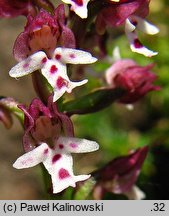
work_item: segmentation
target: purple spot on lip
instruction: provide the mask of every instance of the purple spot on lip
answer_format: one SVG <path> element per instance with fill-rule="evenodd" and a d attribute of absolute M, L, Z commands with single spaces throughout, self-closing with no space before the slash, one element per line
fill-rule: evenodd
<path fill-rule="evenodd" d="M 55 74 L 53 73 L 57 72 L 58 68 L 54 65 L 52 65 L 50 69 L 50 73 Z"/>
<path fill-rule="evenodd" d="M 53 156 L 52 161 L 53 164 L 62 157 L 61 156 L 60 154 L 57 154 Z"/>
<path fill-rule="evenodd" d="M 77 144 L 75 143 L 70 143 L 70 147 L 75 148 L 77 147 Z"/>
<path fill-rule="evenodd" d="M 48 153 L 48 149 L 45 149 L 44 152 L 44 154 L 47 154 Z"/>
<path fill-rule="evenodd" d="M 47 58 L 45 57 L 44 57 L 41 62 L 43 63 L 43 64 L 47 62 Z"/>
<path fill-rule="evenodd" d="M 143 46 L 139 40 L 137 39 L 135 39 L 134 42 L 134 47 L 137 48 L 142 48 Z"/>
<path fill-rule="evenodd" d="M 56 61 L 57 60 L 61 59 L 61 55 L 60 54 L 56 54 L 55 57 Z"/>
<path fill-rule="evenodd" d="M 83 0 L 71 0 L 74 2 L 79 6 L 83 6 Z"/>
<path fill-rule="evenodd" d="M 62 168 L 60 169 L 58 175 L 59 173 L 59 178 L 62 179 L 64 179 L 70 177 L 70 175 L 68 171 L 66 169 Z"/>
<path fill-rule="evenodd" d="M 22 165 L 25 165 L 33 162 L 33 158 L 29 157 L 31 158 L 27 158 L 26 160 L 21 161 Z"/>
<path fill-rule="evenodd" d="M 65 86 L 67 85 L 67 81 L 61 77 L 59 76 L 57 80 L 56 81 L 56 85 L 58 88 L 59 89 L 60 89 Z"/>
<path fill-rule="evenodd" d="M 58 145 L 60 149 L 63 149 L 64 147 L 64 145 L 62 144 L 60 144 Z"/>
<path fill-rule="evenodd" d="M 29 63 L 25 63 L 23 66 L 23 68 L 28 68 L 29 67 Z"/>
<path fill-rule="evenodd" d="M 75 58 L 75 55 L 73 53 L 69 55 L 71 57 L 69 58 L 73 58 L 71 59 Z"/>

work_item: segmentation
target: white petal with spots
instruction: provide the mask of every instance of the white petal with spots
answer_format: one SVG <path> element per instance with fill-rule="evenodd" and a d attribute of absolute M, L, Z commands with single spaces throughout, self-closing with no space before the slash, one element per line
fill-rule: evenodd
<path fill-rule="evenodd" d="M 45 151 L 49 149 L 48 145 L 45 143 L 42 144 L 31 151 L 26 153 L 17 159 L 15 163 L 14 162 L 13 167 L 18 169 L 29 168 L 35 166 L 40 163 L 44 160 L 45 160 L 46 156 Z"/>
<path fill-rule="evenodd" d="M 52 149 L 45 143 L 40 144 L 40 145 L 31 151 L 19 157 L 13 165 L 14 168 L 20 169 L 32 167 L 42 162 L 50 175 L 51 175 L 52 182 L 53 188 L 53 193 L 58 193 L 70 186 L 74 187 L 76 186 L 76 182 L 80 181 L 84 181 L 90 177 L 90 175 L 79 175 L 75 176 L 73 172 L 73 160 L 71 155 L 70 152 L 78 153 L 83 152 L 89 152 L 97 150 L 99 146 L 96 142 L 90 141 L 88 140 L 69 137 L 60 137 L 57 141 L 56 139 L 55 147 Z"/>
<path fill-rule="evenodd" d="M 37 52 L 26 59 L 22 61 L 15 66 L 10 70 L 9 75 L 12 77 L 18 78 L 29 74 L 37 70 L 42 68 L 47 61 L 47 57 L 45 53 L 41 51 Z"/>
<path fill-rule="evenodd" d="M 144 19 L 140 17 L 136 16 L 131 16 L 130 19 L 131 22 L 135 22 L 136 23 L 136 27 L 139 31 L 140 30 L 145 33 L 150 35 L 154 35 L 158 33 L 159 33 L 159 29 L 154 25 L 148 22 Z"/>
<path fill-rule="evenodd" d="M 131 50 L 134 52 L 145 55 L 147 57 L 151 57 L 158 54 L 158 52 L 155 52 L 150 50 L 143 45 L 139 40 L 137 35 L 136 30 L 132 31 L 129 30 L 132 29 L 133 24 L 131 23 L 129 19 L 127 19 L 125 25 L 125 30 L 128 40 L 129 41 Z"/>
<path fill-rule="evenodd" d="M 99 145 L 96 142 L 85 139 L 82 139 L 70 137 L 60 137 L 57 142 L 61 144 L 65 144 L 64 145 L 65 152 L 78 153 L 82 153 L 95 151 L 99 149 Z"/>
<path fill-rule="evenodd" d="M 48 159 L 43 162 L 43 163 L 45 167 L 48 171 L 51 176 L 52 180 L 53 189 L 53 193 L 58 193 L 70 186 L 75 188 L 77 180 L 78 181 L 82 181 L 90 177 L 90 175 L 84 175 L 74 176 L 73 171 L 73 160 L 71 154 L 69 154 L 53 150 L 50 149 L 50 155 Z"/>
<path fill-rule="evenodd" d="M 64 64 L 89 64 L 93 63 L 97 61 L 97 58 L 93 57 L 89 52 L 87 52 L 80 50 L 68 48 L 63 48 L 60 47 L 56 48 L 54 52 L 53 59 L 56 59 L 57 56 L 60 56 L 59 61 L 63 63 Z"/>
<path fill-rule="evenodd" d="M 76 0 L 62 0 L 64 3 L 71 4 L 71 10 L 73 10 L 76 14 L 82 18 L 87 18 L 88 14 L 87 5 L 90 0 L 80 0 L 82 1 Z"/>

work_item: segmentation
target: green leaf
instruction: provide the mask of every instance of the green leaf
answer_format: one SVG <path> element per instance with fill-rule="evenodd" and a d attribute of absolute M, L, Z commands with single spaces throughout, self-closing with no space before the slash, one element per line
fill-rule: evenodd
<path fill-rule="evenodd" d="M 79 114 L 84 114 L 96 112 L 103 109 L 107 107 L 124 95 L 124 90 L 120 89 L 116 89 L 106 88 L 104 89 L 99 89 L 93 92 L 81 97 L 71 101 L 64 103 L 62 107 L 62 111 L 66 111 L 68 115 Z"/>

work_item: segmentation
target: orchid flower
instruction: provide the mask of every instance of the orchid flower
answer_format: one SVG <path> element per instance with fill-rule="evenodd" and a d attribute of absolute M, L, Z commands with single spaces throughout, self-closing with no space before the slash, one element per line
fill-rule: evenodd
<path fill-rule="evenodd" d="M 58 193 L 70 186 L 75 187 L 75 183 L 79 181 L 82 181 L 87 179 L 91 176 L 89 175 L 81 175 L 75 176 L 73 173 L 73 161 L 72 157 L 70 153 L 81 153 L 94 151 L 98 149 L 98 144 L 95 142 L 89 141 L 85 139 L 81 139 L 69 137 L 59 137 L 59 139 L 55 141 L 55 145 L 53 149 L 50 148 L 46 143 L 42 143 L 37 147 L 31 151 L 24 154 L 23 156 L 19 157 L 13 165 L 13 167 L 18 169 L 29 168 L 35 166 L 40 163 L 43 163 L 45 167 L 48 171 L 51 176 L 52 180 L 53 188 L 53 193 Z"/>
<path fill-rule="evenodd" d="M 30 56 L 26 59 L 20 62 L 10 70 L 9 74 L 11 77 L 18 78 L 29 74 L 35 71 L 40 70 L 45 78 L 47 79 L 49 83 L 53 88 L 54 92 L 54 96 L 53 101 L 55 101 L 59 99 L 65 92 L 71 93 L 72 89 L 78 86 L 85 84 L 88 81 L 86 80 L 75 82 L 70 81 L 68 76 L 67 75 L 67 71 L 66 64 L 88 64 L 96 62 L 97 59 L 93 57 L 90 53 L 83 51 L 75 49 L 57 47 L 59 48 L 56 48 L 51 59 L 48 58 L 45 52 L 41 51 L 37 52 Z"/>
<path fill-rule="evenodd" d="M 42 162 L 51 176 L 53 185 L 53 193 L 58 193 L 70 186 L 75 187 L 75 183 L 78 181 L 82 181 L 88 179 L 91 175 L 81 175 L 75 176 L 73 173 L 73 161 L 71 153 L 78 153 L 91 152 L 97 150 L 99 147 L 97 143 L 89 140 L 83 139 L 74 138 L 73 126 L 71 121 L 69 117 L 64 114 L 59 112 L 55 103 L 52 102 L 52 97 L 49 97 L 47 106 L 44 105 L 40 100 L 35 98 L 27 109 L 24 105 L 19 105 L 19 107 L 24 113 L 24 128 L 25 130 L 23 138 L 23 146 L 26 153 L 18 158 L 13 165 L 15 168 L 20 169 L 32 167 Z"/>
<path fill-rule="evenodd" d="M 51 58 L 53 53 L 55 49 L 58 45 L 62 47 L 62 46 L 68 48 L 75 48 L 75 38 L 73 33 L 70 28 L 66 25 L 66 18 L 65 13 L 64 6 L 65 5 L 61 4 L 53 11 L 53 15 L 43 9 L 39 9 L 41 10 L 34 16 L 29 15 L 27 18 L 27 22 L 23 32 L 20 33 L 16 39 L 14 44 L 13 51 L 14 56 L 17 61 L 19 62 L 25 59 L 29 56 L 39 51 L 43 51 Z"/>
<path fill-rule="evenodd" d="M 122 103 L 128 104 L 132 104 L 147 94 L 149 91 L 160 90 L 160 86 L 157 86 L 152 83 L 157 79 L 157 76 L 150 70 L 153 68 L 154 64 L 150 64 L 146 66 L 141 66 L 131 59 L 121 59 L 120 54 L 118 48 L 115 48 L 113 52 L 113 57 L 114 63 L 106 70 L 105 74 L 105 78 L 108 85 L 112 88 L 121 88 L 125 90 L 126 91 L 124 95 L 119 101 Z"/>
<path fill-rule="evenodd" d="M 142 166 L 144 162 L 148 152 L 148 147 L 146 146 L 138 149 L 134 151 L 128 155 L 119 157 L 114 159 L 107 164 L 102 168 L 99 170 L 95 171 L 92 175 L 96 180 L 97 182 L 93 191 L 93 195 L 95 199 L 103 199 L 104 193 L 106 192 L 110 192 L 116 194 L 124 194 L 130 199 L 141 199 L 145 198 L 145 195 L 135 184 L 139 175 Z"/>
<path fill-rule="evenodd" d="M 134 15 L 126 19 L 125 26 L 125 31 L 129 41 L 131 50 L 134 52 L 136 52 L 144 55 L 147 57 L 151 57 L 158 54 L 158 52 L 155 52 L 150 50 L 144 46 L 143 45 L 139 40 L 136 31 L 139 30 L 140 30 L 147 34 L 152 35 L 157 34 L 159 31 L 159 29 L 155 26 L 151 24 L 145 20 L 140 17 Z"/>
<path fill-rule="evenodd" d="M 135 0 L 127 1 L 129 0 L 125 0 L 121 1 L 117 2 L 119 3 L 114 3 L 111 1 L 103 6 L 101 10 L 98 14 L 96 18 L 96 28 L 98 33 L 103 35 L 106 29 L 106 26 L 115 27 L 116 27 L 120 26 L 124 24 L 125 26 L 125 32 L 129 41 L 131 50 L 138 53 L 142 54 L 148 57 L 153 57 L 151 56 L 157 55 L 157 52 L 154 52 L 143 46 L 143 45 L 138 38 L 136 30 L 140 30 L 149 35 L 154 35 L 158 33 L 159 29 L 145 20 L 145 17 L 148 15 L 149 11 L 149 7 L 150 1 L 148 0 Z"/>

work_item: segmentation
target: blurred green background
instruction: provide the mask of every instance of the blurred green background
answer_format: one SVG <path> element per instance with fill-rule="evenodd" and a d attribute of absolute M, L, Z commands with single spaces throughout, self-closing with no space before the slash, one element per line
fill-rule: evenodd
<path fill-rule="evenodd" d="M 149 153 L 137 182 L 137 185 L 146 193 L 146 199 L 169 199 L 169 188 L 168 184 L 169 180 L 169 25 L 168 21 L 169 17 L 169 1 L 152 0 L 151 5 L 151 12 L 147 19 L 160 28 L 160 33 L 156 36 L 148 36 L 140 33 L 141 40 L 151 49 L 160 53 L 158 55 L 150 59 L 130 51 L 125 35 L 109 41 L 108 45 L 109 55 L 111 56 L 114 47 L 119 46 L 122 58 L 131 58 L 141 65 L 145 65 L 151 63 L 156 63 L 153 70 L 158 76 L 156 84 L 161 86 L 161 91 L 151 92 L 145 97 L 134 105 L 134 110 L 128 110 L 124 105 L 116 103 L 102 111 L 92 114 L 79 116 L 75 115 L 72 119 L 74 123 L 76 137 L 84 137 L 92 140 L 96 140 L 100 145 L 100 150 L 94 153 L 75 155 L 75 168 L 78 173 L 88 173 L 102 166 L 109 161 L 116 157 L 128 154 L 130 150 L 146 145 L 150 147 Z M 16 158 L 23 153 L 21 142 L 23 131 L 17 120 L 14 120 L 14 124 L 11 130 L 7 131 L 0 123 L 0 131 L 1 136 L 0 141 L 0 199 L 44 199 L 44 194 L 43 183 L 40 166 L 31 169 L 21 170 L 15 170 L 12 165 Z M 15 39 L 22 30 L 25 22 L 25 18 L 19 17 L 20 18 L 6 20 L 4 19 L 0 20 L 1 31 L 0 38 L 0 70 L 1 74 L 0 83 L 0 94 L 4 96 L 10 96 L 15 98 L 20 102 L 28 104 L 35 95 L 33 91 L 30 77 L 23 78 L 16 81 L 8 76 L 8 71 L 15 63 L 12 54 L 12 47 Z M 104 71 L 111 65 L 104 60 L 96 64 L 94 74 L 87 73 L 89 80 L 85 90 L 89 90 L 102 84 Z M 114 199 L 113 195 L 109 194 L 108 199 Z"/>

